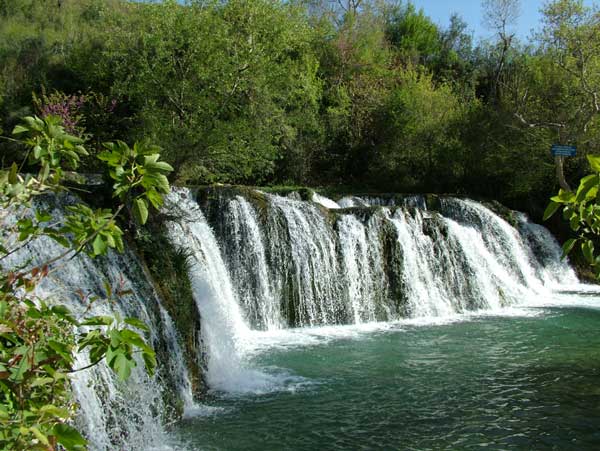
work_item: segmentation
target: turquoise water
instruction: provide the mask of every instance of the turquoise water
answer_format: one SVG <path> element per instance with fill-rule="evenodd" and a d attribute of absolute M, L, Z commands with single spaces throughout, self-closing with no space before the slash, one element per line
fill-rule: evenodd
<path fill-rule="evenodd" d="M 482 316 L 441 324 L 424 325 L 400 324 L 363 332 L 350 328 L 331 328 L 320 331 L 293 331 L 256 355 L 252 364 L 278 375 L 282 385 L 272 393 L 236 395 L 214 394 L 202 415 L 183 421 L 175 431 L 187 449 L 249 450 L 394 449 L 420 450 L 461 449 L 600 449 L 600 309 L 576 307 L 550 307 L 524 310 L 513 316 Z"/>

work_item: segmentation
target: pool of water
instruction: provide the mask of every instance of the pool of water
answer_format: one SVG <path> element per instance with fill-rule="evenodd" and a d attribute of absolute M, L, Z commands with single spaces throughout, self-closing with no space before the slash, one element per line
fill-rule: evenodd
<path fill-rule="evenodd" d="M 273 376 L 280 383 L 268 392 L 238 394 L 214 393 L 195 414 L 178 424 L 174 432 L 178 442 L 187 450 L 276 450 L 396 449 L 415 450 L 465 449 L 600 449 L 600 298 L 587 296 L 583 305 L 557 305 L 511 311 L 500 314 L 475 315 L 430 323 L 417 321 L 358 328 L 345 327 L 290 331 L 278 335 L 259 337 L 252 364 Z"/>

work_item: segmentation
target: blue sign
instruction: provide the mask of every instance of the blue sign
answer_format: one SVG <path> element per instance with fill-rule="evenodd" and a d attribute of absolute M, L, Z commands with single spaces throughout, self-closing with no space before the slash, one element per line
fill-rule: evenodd
<path fill-rule="evenodd" d="M 575 146 L 563 145 L 554 144 L 551 148 L 552 155 L 557 156 L 571 156 L 571 157 L 576 155 L 576 148 Z"/>

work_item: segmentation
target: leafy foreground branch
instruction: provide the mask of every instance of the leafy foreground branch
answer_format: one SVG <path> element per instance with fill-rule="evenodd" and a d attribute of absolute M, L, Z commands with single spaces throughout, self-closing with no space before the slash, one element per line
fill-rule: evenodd
<path fill-rule="evenodd" d="M 562 209 L 563 218 L 569 222 L 571 230 L 578 235 L 566 241 L 563 246 L 563 257 L 566 257 L 578 244 L 584 257 L 600 280 L 600 254 L 598 254 L 598 239 L 600 235 L 600 156 L 586 155 L 593 173 L 582 178 L 576 192 L 561 189 L 557 195 L 552 198 L 544 213 L 544 220 L 549 219 L 557 210 Z"/>
<path fill-rule="evenodd" d="M 94 316 L 89 313 L 94 302 L 105 302 L 112 306 L 119 297 L 128 294 L 122 289 L 115 290 L 106 284 L 107 298 L 90 297 L 88 306 L 81 317 L 76 317 L 66 306 L 48 302 L 35 294 L 40 281 L 82 252 L 93 258 L 107 253 L 109 249 L 123 251 L 123 231 L 118 224 L 123 212 L 128 212 L 130 224 L 143 224 L 147 221 L 149 205 L 159 209 L 170 188 L 166 175 L 173 169 L 159 159 L 159 147 L 137 142 L 131 149 L 125 142 L 105 143 L 106 151 L 97 156 L 104 162 L 113 182 L 113 195 L 119 202 L 115 209 L 93 209 L 80 202 L 68 207 L 68 214 L 61 220 L 36 206 L 35 199 L 43 194 L 67 191 L 64 183 L 64 171 L 77 169 L 81 157 L 87 155 L 84 140 L 67 133 L 59 117 L 49 116 L 44 118 L 28 117 L 12 133 L 27 148 L 26 160 L 0 172 L 0 304 L 0 450 L 36 450 L 53 451 L 62 448 L 75 451 L 86 449 L 87 442 L 72 424 L 76 409 L 71 390 L 69 375 L 78 371 L 84 371 L 104 361 L 121 380 L 126 380 L 137 363 L 136 354 L 141 355 L 147 374 L 152 375 L 156 366 L 155 354 L 142 335 L 148 331 L 147 325 L 135 318 L 122 318 L 117 314 L 110 316 Z M 30 261 L 18 267 L 11 267 L 9 257 L 40 237 L 52 239 L 65 248 L 64 252 L 43 263 L 30 267 Z M 88 353 L 90 363 L 83 367 L 75 367 L 75 354 Z M 36 174 L 21 175 L 21 169 L 25 166 L 38 169 Z"/>

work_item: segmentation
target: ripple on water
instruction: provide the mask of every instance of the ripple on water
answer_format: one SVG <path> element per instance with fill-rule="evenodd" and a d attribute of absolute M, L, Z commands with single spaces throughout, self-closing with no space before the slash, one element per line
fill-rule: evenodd
<path fill-rule="evenodd" d="M 545 307 L 529 314 L 504 317 L 482 316 L 430 326 L 406 323 L 366 332 L 329 334 L 312 331 L 305 336 L 320 337 L 308 346 L 299 345 L 266 347 L 255 356 L 255 364 L 275 373 L 278 368 L 289 368 L 287 376 L 298 375 L 308 382 L 310 389 L 275 391 L 258 396 L 216 397 L 214 404 L 228 413 L 195 418 L 183 423 L 177 432 L 192 445 L 190 449 L 292 449 L 297 450 L 332 449 L 411 449 L 419 450 L 460 449 L 600 449 L 600 336 L 597 332 L 600 313 L 595 309 Z"/>

